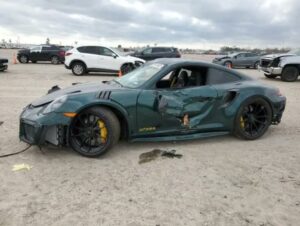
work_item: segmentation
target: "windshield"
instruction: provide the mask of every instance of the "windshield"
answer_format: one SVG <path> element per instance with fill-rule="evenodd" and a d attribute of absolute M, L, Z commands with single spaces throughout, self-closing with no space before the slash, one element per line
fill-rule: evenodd
<path fill-rule="evenodd" d="M 288 52 L 290 54 L 300 55 L 300 49 L 293 49 Z"/>
<path fill-rule="evenodd" d="M 115 48 L 111 48 L 111 50 L 113 50 L 117 55 L 122 56 L 126 56 L 126 53 L 119 50 L 120 49 Z"/>
<path fill-rule="evenodd" d="M 233 53 L 228 55 L 227 56 L 231 58 L 232 58 L 240 53 Z"/>
<path fill-rule="evenodd" d="M 117 79 L 115 79 L 115 82 L 125 87 L 130 88 L 138 88 L 160 71 L 161 71 L 164 66 L 163 64 L 155 63 L 147 65 L 145 65 L 140 67 L 125 75 L 124 76 Z"/>

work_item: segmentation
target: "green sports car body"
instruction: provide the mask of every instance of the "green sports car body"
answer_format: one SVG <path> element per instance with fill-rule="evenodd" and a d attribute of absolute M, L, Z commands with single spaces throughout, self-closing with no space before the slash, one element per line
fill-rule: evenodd
<path fill-rule="evenodd" d="M 41 145 L 49 143 L 60 146 L 70 146 L 75 150 L 86 156 L 97 156 L 104 153 L 121 138 L 133 141 L 156 141 L 183 140 L 222 135 L 230 133 L 246 139 L 255 139 L 263 135 L 270 125 L 279 123 L 285 107 L 286 98 L 280 94 L 279 90 L 261 83 L 236 71 L 210 63 L 180 59 L 160 59 L 152 61 L 122 77 L 110 81 L 81 84 L 77 84 L 65 89 L 54 88 L 48 94 L 25 107 L 20 117 L 20 139 L 30 144 Z"/>

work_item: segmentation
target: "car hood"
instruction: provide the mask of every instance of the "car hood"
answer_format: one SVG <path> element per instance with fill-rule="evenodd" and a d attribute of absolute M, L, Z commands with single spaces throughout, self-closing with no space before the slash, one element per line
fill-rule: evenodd
<path fill-rule="evenodd" d="M 262 59 L 274 59 L 280 57 L 290 56 L 294 56 L 294 54 L 284 53 L 281 53 L 277 54 L 271 54 L 262 56 Z"/>
<path fill-rule="evenodd" d="M 97 83 L 93 82 L 94 83 L 89 83 L 77 84 L 67 88 L 61 89 L 56 90 L 58 91 L 54 91 L 32 102 L 31 105 L 34 107 L 38 107 L 49 103 L 62 96 L 83 93 L 95 93 L 95 94 L 103 90 L 107 90 L 120 89 L 120 87 L 119 86 L 115 86 L 109 85 L 105 83 L 100 83 L 102 82 Z"/>
<path fill-rule="evenodd" d="M 139 61 L 145 63 L 145 60 L 144 60 L 140 58 L 128 55 L 123 57 L 127 59 L 130 61 Z"/>
<path fill-rule="evenodd" d="M 228 56 L 219 56 L 214 59 L 216 60 L 220 60 L 227 59 L 231 58 Z"/>
<path fill-rule="evenodd" d="M 30 51 L 30 49 L 21 49 L 17 52 L 20 53 L 25 53 Z"/>

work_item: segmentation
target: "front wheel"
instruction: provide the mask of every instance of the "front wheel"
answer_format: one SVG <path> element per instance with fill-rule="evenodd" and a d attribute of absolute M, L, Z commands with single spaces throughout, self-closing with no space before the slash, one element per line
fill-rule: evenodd
<path fill-rule="evenodd" d="M 70 127 L 70 144 L 73 149 L 77 152 L 87 157 L 96 157 L 101 155 L 108 151 L 119 140 L 120 134 L 120 124 L 118 119 L 112 111 L 107 108 L 103 107 L 93 107 L 79 114 L 73 121 Z"/>
<path fill-rule="evenodd" d="M 232 62 L 228 61 L 227 60 L 224 64 L 225 67 L 229 68 L 233 68 Z"/>
<path fill-rule="evenodd" d="M 299 71 L 297 67 L 291 66 L 286 66 L 283 70 L 281 77 L 281 80 L 284 81 L 288 82 L 292 82 L 296 81 L 299 75 Z"/>
<path fill-rule="evenodd" d="M 27 56 L 25 55 L 21 55 L 19 59 L 20 63 L 28 63 L 29 60 Z"/>
<path fill-rule="evenodd" d="M 234 134 L 238 137 L 248 140 L 253 140 L 258 138 L 262 136 L 267 130 L 271 123 L 272 119 L 272 110 L 268 102 L 261 98 L 251 98 L 244 103 L 243 103 L 238 112 L 235 121 L 235 129 Z"/>

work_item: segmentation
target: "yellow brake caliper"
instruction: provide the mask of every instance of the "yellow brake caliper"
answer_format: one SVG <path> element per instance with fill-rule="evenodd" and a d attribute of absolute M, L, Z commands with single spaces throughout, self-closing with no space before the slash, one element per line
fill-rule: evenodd
<path fill-rule="evenodd" d="M 100 120 L 98 120 L 98 126 L 100 130 L 100 134 L 101 142 L 104 143 L 106 142 L 107 138 L 107 129 L 104 122 Z"/>
<path fill-rule="evenodd" d="M 241 115 L 240 120 L 240 125 L 243 130 L 245 126 L 245 123 L 243 117 Z"/>

